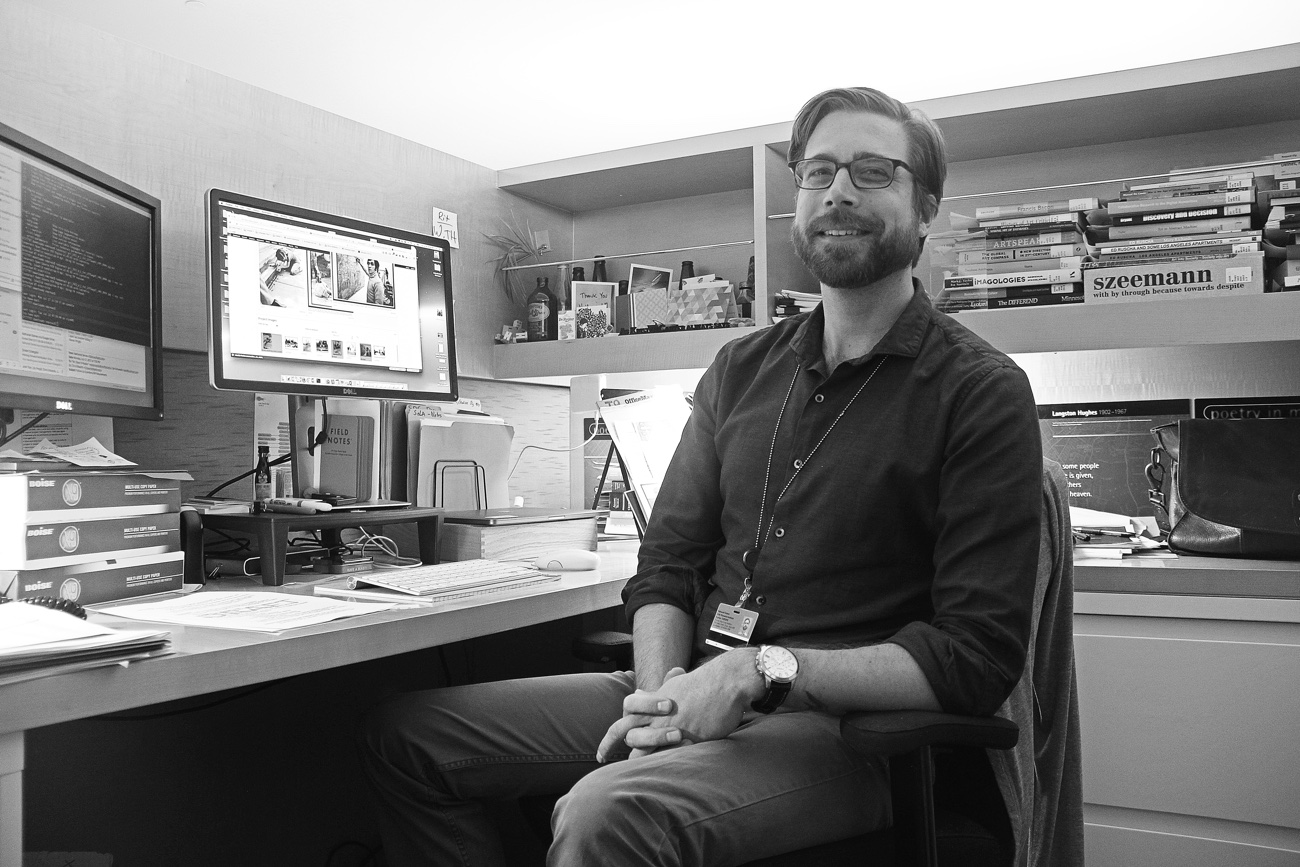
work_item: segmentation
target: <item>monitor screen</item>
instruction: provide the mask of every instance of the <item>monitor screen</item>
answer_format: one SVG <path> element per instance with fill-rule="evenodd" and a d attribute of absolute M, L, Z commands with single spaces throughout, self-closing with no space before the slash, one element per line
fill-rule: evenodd
<path fill-rule="evenodd" d="M 457 396 L 450 248 L 446 240 L 213 189 L 207 199 L 211 385 L 217 388 L 334 397 L 354 397 L 414 401 L 453 401 Z"/>
<path fill-rule="evenodd" d="M 148 419 L 162 418 L 160 201 L 6 126 L 0 124 L 0 408 Z"/>

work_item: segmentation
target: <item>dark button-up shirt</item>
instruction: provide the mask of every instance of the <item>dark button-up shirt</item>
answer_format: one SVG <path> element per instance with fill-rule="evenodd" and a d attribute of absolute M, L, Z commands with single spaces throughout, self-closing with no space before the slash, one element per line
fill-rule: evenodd
<path fill-rule="evenodd" d="M 822 349 L 824 319 L 821 307 L 724 346 L 696 388 L 693 410 L 657 498 L 640 552 L 638 572 L 623 590 L 629 618 L 645 603 L 670 603 L 697 617 L 695 656 L 711 653 L 703 643 L 718 605 L 737 603 L 748 575 L 741 556 L 759 546 L 747 608 L 760 614 L 752 642 L 835 649 L 892 641 L 915 657 L 945 711 L 991 714 L 1011 691 L 1022 671 L 1030 625 L 1040 526 L 1041 444 L 1034 401 L 1026 375 L 1011 360 L 933 306 L 918 282 L 911 302 L 872 353 L 827 371 Z"/>

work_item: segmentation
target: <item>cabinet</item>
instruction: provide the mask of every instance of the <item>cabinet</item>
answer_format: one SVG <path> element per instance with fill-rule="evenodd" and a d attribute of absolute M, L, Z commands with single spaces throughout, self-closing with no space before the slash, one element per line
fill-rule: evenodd
<path fill-rule="evenodd" d="M 1300 89 L 1300 43 L 1232 55 L 925 101 L 915 104 L 940 124 L 950 147 L 950 174 L 936 230 L 946 229 L 949 211 L 968 213 L 981 204 L 1030 198 L 1038 188 L 1068 188 L 1070 196 L 1113 196 L 1124 178 L 1163 174 L 1172 168 L 1236 162 L 1300 148 L 1300 102 L 1283 96 Z M 505 170 L 498 174 L 498 186 L 509 193 L 571 213 L 575 258 L 741 241 L 752 244 L 654 256 L 646 263 L 676 268 L 681 259 L 694 259 L 697 274 L 714 270 L 739 284 L 750 254 L 756 258 L 756 318 L 767 325 L 772 293 L 780 288 L 815 289 L 787 240 L 795 192 L 784 161 L 792 124 L 787 122 Z M 960 321 L 1012 354 L 1288 342 L 1300 337 L 1300 293 L 1253 298 L 1189 300 L 1175 308 L 1121 304 L 963 313 Z M 570 375 L 706 367 L 719 346 L 742 333 L 726 331 L 608 338 L 587 345 L 497 346 L 493 352 L 496 378 L 566 381 Z M 611 261 L 611 280 L 627 270 Z M 925 256 L 917 273 L 929 273 Z"/>

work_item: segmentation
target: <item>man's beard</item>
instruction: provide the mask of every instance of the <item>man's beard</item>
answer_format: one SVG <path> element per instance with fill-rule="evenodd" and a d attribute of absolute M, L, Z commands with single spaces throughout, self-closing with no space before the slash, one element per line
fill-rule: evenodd
<path fill-rule="evenodd" d="M 880 219 L 857 217 L 840 211 L 811 220 L 803 228 L 796 222 L 792 228 L 791 236 L 796 253 L 804 264 L 820 282 L 827 286 L 845 289 L 872 284 L 897 271 L 911 268 L 920 251 L 919 221 L 912 220 L 889 227 Z M 815 243 L 820 232 L 834 229 L 858 229 L 869 233 L 868 242 L 856 244 L 836 244 L 827 249 L 818 249 Z"/>

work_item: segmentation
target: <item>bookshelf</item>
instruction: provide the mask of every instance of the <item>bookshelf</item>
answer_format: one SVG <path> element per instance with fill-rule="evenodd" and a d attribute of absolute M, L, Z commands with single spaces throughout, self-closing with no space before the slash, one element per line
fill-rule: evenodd
<path fill-rule="evenodd" d="M 1119 178 L 1168 172 L 1171 168 L 1232 162 L 1300 148 L 1300 102 L 1278 97 L 1300 89 L 1300 43 L 1275 48 L 917 102 L 943 129 L 951 151 L 950 177 L 936 230 L 946 229 L 947 213 L 1005 199 L 1005 191 L 1087 182 L 1071 195 L 1114 196 Z M 756 320 L 768 325 L 772 293 L 778 288 L 816 290 L 787 241 L 794 194 L 784 162 L 791 124 L 786 122 L 499 171 L 498 188 L 518 197 L 561 209 L 572 215 L 574 257 L 749 239 L 754 243 L 703 264 L 738 284 L 750 254 L 756 257 Z M 1006 352 L 1025 353 L 1291 341 L 1300 335 L 1300 293 L 1236 299 L 1200 299 L 1175 306 L 1120 304 L 1048 310 L 986 311 L 962 314 L 961 321 Z M 584 373 L 705 367 L 725 340 L 713 331 L 601 339 L 596 346 L 494 346 L 495 378 L 561 381 Z M 676 267 L 685 254 L 647 263 Z M 917 274 L 928 276 L 928 257 L 924 257 Z"/>

